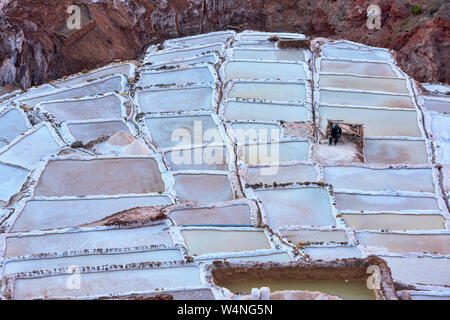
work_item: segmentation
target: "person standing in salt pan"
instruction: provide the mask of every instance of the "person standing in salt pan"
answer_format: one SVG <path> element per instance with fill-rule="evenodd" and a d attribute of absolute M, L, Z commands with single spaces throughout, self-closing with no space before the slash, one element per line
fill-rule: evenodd
<path fill-rule="evenodd" d="M 337 143 L 342 133 L 342 129 L 340 127 L 336 121 L 332 126 L 329 141 L 329 145 L 332 145 L 332 141 L 334 140 L 334 145 L 337 145 Z"/>

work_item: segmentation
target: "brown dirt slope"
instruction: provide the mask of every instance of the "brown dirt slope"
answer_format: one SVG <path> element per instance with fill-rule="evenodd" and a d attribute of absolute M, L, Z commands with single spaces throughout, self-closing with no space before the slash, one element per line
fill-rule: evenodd
<path fill-rule="evenodd" d="M 398 52 L 398 60 L 404 70 L 421 82 L 450 82 L 449 42 L 450 36 L 450 3 L 445 0 L 256 0 L 133 0 L 126 1 L 112 0 L 100 0 L 94 3 L 86 0 L 3 0 L 4 7 L 0 9 L 0 87 L 13 82 L 24 88 L 50 81 L 59 77 L 106 64 L 116 59 L 132 59 L 139 55 L 146 44 L 159 42 L 165 39 L 232 28 L 236 30 L 253 29 L 271 31 L 302 32 L 311 37 L 318 36 L 350 40 L 376 46 L 391 48 Z M 82 31 L 67 37 L 68 32 L 64 27 L 68 17 L 67 8 L 71 3 L 87 7 L 93 23 L 87 24 Z M 366 11 L 368 6 L 375 3 L 382 9 L 382 28 L 371 32 L 366 26 Z"/>

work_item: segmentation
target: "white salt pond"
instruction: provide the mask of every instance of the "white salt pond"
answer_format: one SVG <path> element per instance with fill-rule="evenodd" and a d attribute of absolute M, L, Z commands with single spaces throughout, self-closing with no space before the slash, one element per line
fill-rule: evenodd
<path fill-rule="evenodd" d="M 143 194 L 155 192 L 164 192 L 164 186 L 158 166 L 155 160 L 151 158 L 120 158 L 115 159 L 75 160 L 60 160 L 50 161 L 42 174 L 34 191 L 34 196 L 73 196 L 96 195 L 135 194 Z M 146 176 L 146 180 L 141 178 Z"/>
<path fill-rule="evenodd" d="M 375 169 L 355 167 L 324 167 L 325 182 L 333 185 L 334 189 L 346 189 L 372 191 L 393 190 L 402 191 L 425 192 L 434 193 L 434 183 L 432 177 L 432 173 L 431 169 Z"/>
<path fill-rule="evenodd" d="M 394 281 L 404 283 L 411 283 L 450 286 L 450 258 L 438 258 L 422 256 L 418 257 L 407 256 L 409 257 L 381 256 L 388 264 L 391 270 Z"/>
<path fill-rule="evenodd" d="M 170 151 L 165 153 L 166 161 L 167 159 L 169 165 L 172 170 L 199 170 L 222 171 L 228 171 L 229 157 L 227 148 L 223 146 L 206 146 L 204 147 Z"/>
<path fill-rule="evenodd" d="M 355 247 L 307 247 L 303 249 L 305 250 L 311 260 L 326 260 L 331 261 L 339 259 L 361 258 L 361 252 Z"/>
<path fill-rule="evenodd" d="M 251 144 L 239 147 L 237 157 L 247 164 L 253 165 L 260 164 L 274 164 L 291 161 L 308 161 L 309 153 L 309 143 L 306 141 L 288 141 L 286 142 L 263 143 L 255 144 Z"/>
<path fill-rule="evenodd" d="M 444 217 L 440 215 L 392 214 L 385 213 L 381 214 L 341 214 L 346 224 L 350 227 L 357 230 L 389 230 L 396 231 L 419 230 L 445 230 L 445 225 L 446 221 Z"/>
<path fill-rule="evenodd" d="M 101 272 L 87 273 L 82 273 L 80 279 L 81 289 L 70 289 L 67 285 L 71 275 L 59 275 L 48 277 L 15 280 L 14 289 L 14 299 L 18 300 L 23 299 L 44 298 L 51 299 L 68 297 L 75 298 L 85 296 L 109 296 L 113 293 L 118 294 L 130 293 L 153 290 L 167 288 L 176 288 L 197 287 L 202 286 L 200 279 L 199 269 L 196 267 L 172 267 L 165 268 Z"/>
<path fill-rule="evenodd" d="M 329 196 L 327 189 L 321 188 L 300 188 L 296 189 L 288 189 L 254 190 L 255 195 L 263 204 L 265 215 L 267 216 L 268 224 L 272 229 L 277 229 L 281 227 L 293 225 L 298 226 L 334 226 L 335 222 L 331 212 L 331 206 Z"/>
<path fill-rule="evenodd" d="M 283 83 L 251 82 L 234 82 L 227 96 L 229 98 L 258 99 L 273 101 L 300 102 L 306 102 L 306 90 L 304 84 Z"/>
<path fill-rule="evenodd" d="M 23 136 L 13 144 L 10 145 L 7 149 L 0 153 L 0 161 L 17 165 L 30 170 L 34 169 L 38 164 L 40 160 L 55 154 L 60 150 L 60 147 L 53 137 L 49 129 L 46 125 L 42 125 L 41 127 L 25 136 Z"/>
<path fill-rule="evenodd" d="M 171 70 L 157 70 L 145 71 L 141 73 L 139 81 L 137 85 L 143 87 L 147 86 L 151 86 L 165 84 L 171 84 L 182 85 L 188 83 L 214 82 L 214 79 L 209 68 L 205 66 L 206 67 L 201 67 L 183 68 Z"/>
<path fill-rule="evenodd" d="M 153 141 L 157 146 L 158 148 L 179 147 L 185 147 L 196 144 L 197 145 L 209 144 L 214 142 L 219 143 L 219 141 L 209 140 L 204 137 L 204 133 L 206 132 L 210 133 L 210 137 L 221 137 L 221 135 L 216 124 L 210 115 L 206 115 L 204 116 L 189 116 L 167 117 L 152 117 L 145 120 L 150 132 Z M 185 141 L 188 136 L 191 140 Z"/>
<path fill-rule="evenodd" d="M 437 162 L 441 163 L 442 164 L 450 164 L 450 142 L 443 141 L 439 141 L 437 144 Z"/>
<path fill-rule="evenodd" d="M 225 81 L 236 79 L 243 79 L 247 80 L 260 79 L 270 79 L 293 80 L 302 80 L 306 79 L 306 74 L 304 64 L 284 63 L 255 62 L 245 61 L 231 61 L 226 63 L 224 69 L 225 77 Z"/>
<path fill-rule="evenodd" d="M 425 210 L 439 210 L 436 198 L 432 197 L 416 197 L 394 196 L 370 195 L 350 194 L 336 193 L 335 196 L 338 208 L 342 210 L 369 211 L 383 211 L 388 212 L 392 211 Z"/>
<path fill-rule="evenodd" d="M 8 144 L 23 132 L 27 129 L 27 125 L 23 116 L 19 110 L 15 109 L 11 109 L 0 115 L 0 143 L 4 143 L 4 145 Z M 0 149 L 2 146 L 0 144 Z"/>
<path fill-rule="evenodd" d="M 325 89 L 320 89 L 320 102 L 323 103 L 335 105 L 354 106 L 382 107 L 391 108 L 414 108 L 413 102 L 410 96 L 391 95 L 385 94 L 357 92 L 337 91 L 333 91 Z"/>
<path fill-rule="evenodd" d="M 225 32 L 214 32 L 207 34 L 203 35 L 199 35 L 167 40 L 164 45 L 173 46 L 198 46 L 211 44 L 218 43 L 225 43 L 229 39 L 234 36 L 234 32 L 223 31 Z"/>
<path fill-rule="evenodd" d="M 134 68 L 131 63 L 125 63 L 111 66 L 92 71 L 88 73 L 81 74 L 72 76 L 67 78 L 56 81 L 52 83 L 55 86 L 60 88 L 65 87 L 69 87 L 77 85 L 83 84 L 91 80 L 97 79 L 109 75 L 116 74 L 120 73 L 127 77 L 132 77 Z"/>
<path fill-rule="evenodd" d="M 446 139 L 450 140 L 450 114 L 445 114 L 437 113 L 433 112 L 431 118 L 432 116 L 432 127 L 433 137 L 436 139 Z"/>
<path fill-rule="evenodd" d="M 308 110 L 303 106 L 283 104 L 260 103 L 241 101 L 227 101 L 226 104 L 224 114 L 224 118 L 231 121 L 236 120 L 250 120 L 273 121 L 288 121 L 293 122 L 308 121 Z"/>
<path fill-rule="evenodd" d="M 269 49 L 263 49 L 265 50 L 258 49 L 254 49 L 246 48 L 248 49 L 234 48 L 232 54 L 233 59 L 252 60 L 278 61 L 305 61 L 305 56 L 303 50 L 291 50 Z"/>
<path fill-rule="evenodd" d="M 17 236 L 10 236 L 6 238 L 6 249 L 4 255 L 6 257 L 14 257 L 47 253 L 75 251 L 79 251 L 89 249 L 113 249 L 145 246 L 158 245 L 172 245 L 173 243 L 168 231 L 168 227 L 164 224 L 147 227 L 120 229 L 114 229 L 99 231 L 71 232 L 15 237 Z"/>
<path fill-rule="evenodd" d="M 89 84 L 59 91 L 50 94 L 22 100 L 20 100 L 21 103 L 26 104 L 30 106 L 34 106 L 42 102 L 65 99 L 94 95 L 116 91 L 120 92 L 124 89 L 122 86 L 123 78 L 120 76 L 109 77 L 111 78 L 102 79 L 97 81 L 91 82 Z"/>
<path fill-rule="evenodd" d="M 270 249 L 271 247 L 265 233 L 261 231 L 234 231 L 198 229 L 199 230 L 185 230 L 181 231 L 186 243 L 187 248 L 190 254 L 195 256 L 207 254 L 226 252 L 238 252 L 251 251 L 265 249 Z"/>
<path fill-rule="evenodd" d="M 275 141 L 279 141 L 281 137 L 281 127 L 277 124 L 264 123 L 250 122 L 235 122 L 231 125 L 235 138 L 241 143 L 247 143 L 251 142 L 262 141 L 267 142 L 268 140 Z"/>
<path fill-rule="evenodd" d="M 353 49 L 349 48 L 339 47 L 335 45 L 326 45 L 323 47 L 322 54 L 325 56 L 330 57 L 341 58 L 345 57 L 345 59 L 350 59 L 374 61 L 378 61 L 383 62 L 393 60 L 390 54 L 387 50 L 377 49 Z"/>
<path fill-rule="evenodd" d="M 171 62 L 169 61 L 163 61 L 156 63 L 151 64 L 149 68 L 163 68 L 168 67 L 183 66 L 200 64 L 204 64 L 206 63 L 211 64 L 215 64 L 218 62 L 217 55 L 211 52 L 195 57 L 185 58 L 181 60 L 176 60 Z"/>
<path fill-rule="evenodd" d="M 71 123 L 67 124 L 68 129 L 70 133 L 76 141 L 81 141 L 84 145 L 91 141 L 95 140 L 104 136 L 111 136 L 120 131 L 129 132 L 127 125 L 122 121 L 103 121 L 101 122 L 93 122 L 75 123 Z"/>
<path fill-rule="evenodd" d="M 194 201 L 206 203 L 215 202 L 221 202 L 235 199 L 234 198 L 233 190 L 227 174 L 185 174 L 178 173 L 174 174 L 175 184 L 175 190 L 180 200 Z"/>
<path fill-rule="evenodd" d="M 343 230 L 325 230 L 303 229 L 280 229 L 279 231 L 281 235 L 291 242 L 297 245 L 302 244 L 312 244 L 335 243 L 347 243 L 348 241 L 346 234 Z"/>
<path fill-rule="evenodd" d="M 427 151 L 426 148 L 425 141 L 421 140 L 385 140 L 365 139 L 365 157 L 367 163 L 402 164 L 402 163 L 415 164 L 428 163 Z"/>
<path fill-rule="evenodd" d="M 34 230 L 53 229 L 69 227 L 92 223 L 113 215 L 119 212 L 137 207 L 167 205 L 171 204 L 170 198 L 163 196 L 153 196 L 151 197 L 127 197 L 103 199 L 50 200 L 31 200 L 26 203 L 19 216 L 12 227 L 11 232 L 21 232 Z"/>
<path fill-rule="evenodd" d="M 164 64 L 166 62 L 171 62 L 180 61 L 191 58 L 195 58 L 201 55 L 213 52 L 221 52 L 223 48 L 223 44 L 211 44 L 213 45 L 208 45 L 191 48 L 184 49 L 174 50 L 161 51 L 151 55 L 146 55 L 144 62 L 146 63 L 150 63 L 154 65 Z"/>
<path fill-rule="evenodd" d="M 30 272 L 44 270 L 65 269 L 75 265 L 79 267 L 90 267 L 110 265 L 124 265 L 133 263 L 158 262 L 165 262 L 182 261 L 183 259 L 181 252 L 177 249 L 170 249 L 166 250 L 161 250 L 145 251 L 118 253 L 110 253 L 100 254 L 82 255 L 53 258 L 30 260 L 23 260 L 11 261 L 5 265 L 4 275 L 22 272 Z"/>
<path fill-rule="evenodd" d="M 29 171 L 13 166 L 8 165 L 0 163 L 0 177 L 2 177 L 0 185 L 0 202 L 8 202 L 11 196 L 12 196 L 20 191 L 22 186 L 25 182 L 29 173 Z"/>
<path fill-rule="evenodd" d="M 208 225 L 212 226 L 216 225 L 220 226 L 229 225 L 252 225 L 250 206 L 243 204 L 229 204 L 231 205 L 218 207 L 196 208 L 190 208 L 175 210 L 170 212 L 169 217 L 178 225 Z"/>
<path fill-rule="evenodd" d="M 347 123 L 360 124 L 364 126 L 364 135 L 370 137 L 393 136 L 398 136 L 421 137 L 422 135 L 418 125 L 417 114 L 415 110 L 408 111 L 406 110 L 388 110 L 370 109 L 366 108 L 321 106 L 319 107 L 320 127 L 324 133 L 328 124 L 328 120 L 341 120 Z"/>
<path fill-rule="evenodd" d="M 121 107 L 121 100 L 117 94 L 111 94 L 89 99 L 81 99 L 65 101 L 59 101 L 42 103 L 40 106 L 45 110 L 49 112 L 55 117 L 57 121 L 78 120 L 103 119 L 119 118 L 123 117 Z"/>
<path fill-rule="evenodd" d="M 378 78 L 358 76 L 348 75 L 343 75 L 321 74 L 319 80 L 319 86 L 323 88 L 335 88 L 354 89 L 370 91 L 377 91 L 408 94 L 409 92 L 406 83 L 406 79 L 394 78 Z"/>
<path fill-rule="evenodd" d="M 426 108 L 430 111 L 441 112 L 450 112 L 450 99 L 445 99 L 440 100 L 428 99 L 425 98 L 424 100 L 424 104 Z"/>
<path fill-rule="evenodd" d="M 350 61 L 346 61 L 332 60 L 322 59 L 320 67 L 321 72 L 323 72 L 349 74 L 372 76 L 396 77 L 397 75 L 389 64 L 385 63 L 364 62 Z"/>
<path fill-rule="evenodd" d="M 279 183 L 302 182 L 317 182 L 318 180 L 317 172 L 314 166 L 310 165 L 291 165 L 287 166 L 283 165 L 284 166 L 256 167 L 248 167 L 245 177 L 245 182 L 249 184 L 256 184 L 260 183 L 267 184 Z"/>
<path fill-rule="evenodd" d="M 449 255 L 450 253 L 450 234 L 401 234 L 366 232 L 360 232 L 355 236 L 361 246 L 376 247 L 383 251 L 389 250 L 387 251 L 398 253 L 407 253 L 411 252 L 424 253 L 429 253 Z"/>
<path fill-rule="evenodd" d="M 214 92 L 214 88 L 209 86 L 204 87 L 178 88 L 152 89 L 147 89 L 137 92 L 137 99 L 142 112 L 163 112 L 186 111 L 200 110 L 204 109 L 209 110 L 213 109 L 212 100 Z"/>

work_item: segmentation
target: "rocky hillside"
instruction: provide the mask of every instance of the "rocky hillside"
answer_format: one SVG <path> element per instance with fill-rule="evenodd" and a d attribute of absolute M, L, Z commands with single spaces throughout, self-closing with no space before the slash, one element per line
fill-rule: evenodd
<path fill-rule="evenodd" d="M 277 0 L 93 0 L 0 0 L 0 86 L 15 84 L 25 88 L 55 79 L 62 76 L 108 63 L 116 59 L 132 59 L 137 57 L 146 45 L 170 38 L 226 29 L 300 32 L 312 37 L 325 37 L 350 40 L 370 45 L 391 48 L 397 52 L 397 58 L 403 69 L 420 82 L 450 82 L 450 2 L 443 0 Z M 366 25 L 366 9 L 375 2 L 382 9 L 381 30 L 369 30 Z M 82 7 L 82 29 L 75 31 L 67 29 L 66 22 L 70 15 L 66 10 L 72 3 Z"/>

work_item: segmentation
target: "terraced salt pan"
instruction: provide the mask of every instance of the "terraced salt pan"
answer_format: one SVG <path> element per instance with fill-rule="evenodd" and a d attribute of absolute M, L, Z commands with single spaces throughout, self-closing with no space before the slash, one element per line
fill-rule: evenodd
<path fill-rule="evenodd" d="M 281 33 L 265 32 L 245 31 L 236 35 L 236 41 L 263 41 L 267 40 L 271 37 L 275 37 L 291 39 L 305 39 L 305 36 L 303 34 L 289 33 Z"/>
<path fill-rule="evenodd" d="M 360 245 L 368 247 L 377 247 L 377 250 L 394 252 L 397 253 L 404 253 L 415 252 L 422 253 L 424 252 L 429 253 L 449 255 L 450 253 L 450 234 L 406 234 L 398 233 L 394 234 L 390 233 L 359 232 L 356 237 Z"/>
<path fill-rule="evenodd" d="M 216 54 L 212 53 L 208 53 L 208 54 L 201 55 L 197 57 L 193 57 L 180 60 L 176 60 L 172 62 L 166 61 L 150 64 L 150 68 L 159 68 L 168 67 L 183 66 L 187 65 L 206 64 L 215 64 L 218 62 L 218 58 Z"/>
<path fill-rule="evenodd" d="M 272 121 L 308 121 L 308 110 L 303 106 L 283 104 L 278 104 L 260 103 L 241 101 L 227 101 L 225 107 L 224 116 L 225 120 L 233 121 L 234 120 L 249 120 Z"/>
<path fill-rule="evenodd" d="M 35 260 L 22 260 L 9 262 L 5 266 L 4 275 L 22 272 L 30 272 L 43 270 L 66 269 L 75 265 L 79 267 L 113 265 L 124 265 L 133 263 L 158 262 L 163 262 L 182 261 L 183 259 L 180 251 L 172 249 L 170 250 L 164 250 L 144 251 L 120 253 L 112 253 L 85 255 L 72 256 Z"/>
<path fill-rule="evenodd" d="M 347 243 L 348 239 L 344 230 L 325 230 L 303 229 L 280 229 L 279 231 L 281 235 L 291 242 L 297 245 L 300 244 L 310 244 L 315 243 L 319 244 L 326 243 Z"/>
<path fill-rule="evenodd" d="M 410 257 L 412 256 L 405 257 L 383 256 L 382 258 L 387 262 L 391 270 L 394 281 L 404 283 L 411 283 L 450 286 L 450 259 L 446 258 L 438 258 L 422 256 L 420 257 Z"/>
<path fill-rule="evenodd" d="M 432 113 L 432 127 L 433 137 L 436 139 L 446 139 L 450 140 L 450 114 L 449 114 Z"/>
<path fill-rule="evenodd" d="M 69 289 L 67 285 L 71 275 L 59 275 L 48 277 L 16 280 L 14 286 L 14 299 L 26 299 L 45 298 L 50 299 L 66 297 L 72 298 L 89 296 L 91 297 L 115 294 L 128 293 L 166 288 L 176 288 L 197 287 L 202 286 L 200 279 L 199 269 L 196 267 L 172 267 L 166 268 L 102 272 L 88 273 L 81 274 L 81 289 L 77 290 Z"/>
<path fill-rule="evenodd" d="M 214 88 L 210 86 L 204 87 L 178 88 L 152 89 L 147 89 L 137 92 L 137 100 L 140 106 L 142 112 L 164 112 L 187 111 L 200 110 L 205 109 L 209 110 L 213 109 L 212 101 L 214 93 Z"/>
<path fill-rule="evenodd" d="M 223 146 L 205 146 L 207 147 L 169 151 L 164 154 L 171 170 L 199 170 L 222 171 L 228 171 L 229 157 L 227 148 Z"/>
<path fill-rule="evenodd" d="M 371 163 L 397 164 L 406 163 L 413 164 L 428 163 L 427 151 L 426 148 L 425 141 L 421 140 L 413 141 L 415 140 L 385 140 L 365 139 L 365 154 L 366 162 L 370 164 Z"/>
<path fill-rule="evenodd" d="M 369 191 L 393 190 L 402 191 L 425 192 L 434 193 L 434 184 L 431 169 L 376 169 L 353 167 L 324 167 L 325 182 L 331 184 L 335 190 L 340 189 L 362 190 Z"/>
<path fill-rule="evenodd" d="M 408 94 L 409 93 L 406 82 L 406 79 L 394 78 L 378 78 L 359 76 L 347 75 L 321 74 L 318 83 L 321 88 L 336 88 L 353 89 L 369 91 L 376 91 Z"/>
<path fill-rule="evenodd" d="M 23 132 L 27 129 L 27 124 L 21 112 L 16 109 L 11 109 L 0 115 L 0 149 L 5 145 L 12 141 Z"/>
<path fill-rule="evenodd" d="M 397 77 L 397 75 L 389 64 L 385 63 L 364 62 L 350 61 L 346 61 L 332 60 L 322 59 L 320 67 L 321 72 L 337 73 L 348 74 L 353 74 L 365 76 L 395 77 Z"/>
<path fill-rule="evenodd" d="M 249 206 L 244 204 L 235 204 L 233 205 L 202 208 L 183 209 L 171 211 L 170 216 L 169 214 L 170 219 L 174 220 L 177 225 L 208 225 L 212 226 L 219 225 L 252 225 L 251 216 L 251 211 Z"/>
<path fill-rule="evenodd" d="M 244 231 L 222 230 L 215 230 L 200 229 L 196 230 L 182 230 L 181 233 L 184 238 L 188 250 L 191 255 L 195 256 L 207 254 L 227 252 L 240 252 L 267 249 L 271 248 L 270 244 L 264 232 L 260 231 Z"/>
<path fill-rule="evenodd" d="M 7 203 L 11 196 L 12 196 L 20 191 L 22 186 L 25 182 L 29 173 L 27 170 L 13 166 L 8 165 L 0 163 L 0 175 L 1 179 L 0 186 L 0 204 L 3 202 Z"/>
<path fill-rule="evenodd" d="M 122 76 L 114 76 L 111 77 L 92 82 L 88 84 L 68 89 L 61 90 L 53 93 L 33 98 L 25 99 L 19 99 L 20 103 L 26 104 L 30 106 L 34 106 L 42 102 L 57 100 L 68 99 L 79 97 L 89 96 L 94 95 L 111 92 L 117 91 L 118 92 L 122 92 L 127 79 Z"/>
<path fill-rule="evenodd" d="M 441 163 L 442 164 L 450 164 L 450 142 L 440 141 L 437 144 L 437 162 Z"/>
<path fill-rule="evenodd" d="M 304 84 L 283 83 L 253 82 L 233 82 L 227 96 L 229 98 L 258 99 L 273 101 L 298 102 L 306 102 L 306 89 Z"/>
<path fill-rule="evenodd" d="M 222 44 L 211 44 L 213 45 L 208 45 L 185 49 L 173 50 L 161 51 L 151 55 L 147 55 L 144 60 L 145 63 L 151 63 L 152 65 L 156 65 L 165 64 L 165 62 L 172 62 L 172 63 L 181 61 L 192 58 L 196 58 L 201 55 L 214 52 L 220 52 L 224 49 Z"/>
<path fill-rule="evenodd" d="M 256 197 L 262 202 L 268 225 L 273 229 L 277 229 L 284 226 L 296 225 L 297 226 L 334 226 L 335 222 L 332 213 L 328 190 L 324 188 L 299 188 L 297 189 L 285 189 L 255 190 L 254 192 Z"/>
<path fill-rule="evenodd" d="M 26 203 L 19 216 L 12 227 L 11 232 L 21 232 L 35 230 L 55 229 L 82 225 L 95 222 L 122 211 L 137 207 L 167 205 L 171 204 L 170 198 L 164 196 L 155 196 L 151 197 L 127 197 L 103 199 L 50 200 L 31 200 Z"/>
<path fill-rule="evenodd" d="M 246 184 L 257 184 L 261 183 L 266 184 L 280 183 L 301 182 L 318 182 L 318 175 L 316 170 L 314 166 L 308 165 L 299 164 L 299 165 L 282 166 L 272 167 L 249 167 L 244 177 Z"/>
<path fill-rule="evenodd" d="M 347 225 L 352 228 L 358 230 L 390 230 L 395 231 L 418 230 L 445 230 L 446 219 L 440 215 L 394 214 L 384 214 L 343 214 L 342 216 Z"/>
<path fill-rule="evenodd" d="M 387 50 L 377 49 L 363 49 L 362 46 L 359 50 L 355 48 L 351 48 L 339 47 L 336 45 L 325 45 L 322 49 L 322 55 L 329 57 L 340 58 L 360 60 L 374 61 L 385 62 L 389 62 L 393 60 L 390 54 Z"/>
<path fill-rule="evenodd" d="M 34 191 L 34 196 L 74 196 L 97 195 L 136 194 L 143 194 L 155 192 L 163 193 L 165 189 L 157 163 L 153 158 L 119 158 L 115 159 L 73 160 L 58 160 L 50 161 L 42 174 Z"/>
<path fill-rule="evenodd" d="M 243 79 L 247 80 L 260 79 L 270 79 L 293 80 L 302 80 L 306 79 L 306 72 L 303 64 L 287 63 L 278 63 L 242 61 L 232 61 L 225 63 L 224 67 L 225 81 L 236 79 Z"/>
<path fill-rule="evenodd" d="M 257 49 L 252 49 L 248 48 L 244 49 L 239 48 L 235 48 L 232 52 L 232 58 L 239 60 L 254 60 L 277 61 L 305 61 L 305 53 L 301 50 L 291 50 L 269 49 L 263 49 L 265 50 Z"/>
<path fill-rule="evenodd" d="M 72 123 L 68 123 L 67 127 L 70 133 L 73 137 L 75 141 L 80 141 L 84 144 L 97 139 L 104 136 L 111 136 L 120 131 L 130 132 L 125 122 L 121 121 L 103 121 L 101 122 L 94 122 Z"/>
<path fill-rule="evenodd" d="M 206 66 L 204 67 L 183 68 L 171 70 L 159 70 L 145 71 L 141 73 L 139 83 L 138 81 L 138 86 L 144 87 L 148 86 L 152 86 L 160 84 L 172 84 L 181 85 L 189 83 L 215 82 L 210 69 Z"/>
<path fill-rule="evenodd" d="M 307 247 L 303 250 L 309 255 L 310 260 L 326 260 L 331 261 L 339 259 L 361 258 L 361 252 L 355 247 Z"/>
<path fill-rule="evenodd" d="M 205 45 L 217 43 L 225 43 L 229 39 L 234 36 L 234 32 L 230 32 L 224 31 L 226 32 L 215 32 L 204 35 L 199 35 L 168 40 L 164 44 L 170 46 L 188 46 L 188 47 Z"/>
<path fill-rule="evenodd" d="M 446 100 L 442 99 L 443 100 L 427 99 L 425 97 L 424 102 L 424 104 L 426 108 L 430 111 L 441 112 L 450 112 L 450 100 Z"/>
<path fill-rule="evenodd" d="M 186 147 L 190 145 L 200 145 L 213 143 L 215 140 L 205 140 L 203 136 L 205 132 L 209 132 L 211 137 L 221 137 L 221 135 L 216 124 L 210 115 L 203 116 L 190 116 L 168 117 L 152 117 L 145 120 L 152 137 L 152 141 L 156 144 L 158 148 L 182 147 Z M 184 141 L 178 134 L 184 136 L 185 134 L 191 137 L 191 141 Z"/>
<path fill-rule="evenodd" d="M 170 236 L 166 224 L 147 227 L 124 229 L 114 229 L 98 231 L 55 233 L 39 235 L 23 236 L 19 237 L 15 236 L 10 236 L 6 238 L 6 249 L 4 255 L 5 258 L 40 254 L 41 253 L 49 253 L 69 251 L 79 251 L 93 249 L 112 249 L 158 245 L 172 245 L 172 240 Z"/>
<path fill-rule="evenodd" d="M 246 255 L 237 257 L 231 256 L 233 257 L 216 257 L 213 259 L 200 260 L 205 263 L 212 263 L 215 261 L 238 262 L 261 262 L 259 263 L 272 262 L 283 263 L 292 261 L 292 258 L 286 253 L 271 253 L 273 254 L 257 255 Z"/>
<path fill-rule="evenodd" d="M 28 134 L 21 137 L 3 151 L 0 154 L 0 161 L 20 166 L 27 169 L 32 170 L 37 167 L 38 163 L 44 158 L 48 157 L 55 154 L 60 150 L 60 146 L 55 140 L 50 130 L 46 125 L 43 125 Z"/>
<path fill-rule="evenodd" d="M 222 202 L 235 199 L 234 198 L 233 190 L 227 174 L 208 174 L 174 173 L 175 185 L 175 190 L 180 200 L 196 201 L 205 203 L 216 202 Z"/>
<path fill-rule="evenodd" d="M 439 209 L 437 201 L 434 197 L 416 197 L 394 196 L 370 195 L 349 194 L 335 193 L 336 203 L 337 201 L 337 207 L 341 210 L 368 211 L 383 211 L 388 213 L 392 211 L 429 210 L 438 211 Z"/>
<path fill-rule="evenodd" d="M 356 106 L 381 107 L 388 108 L 414 108 L 414 105 L 410 96 L 393 95 L 358 92 L 332 91 L 327 89 L 320 89 L 320 102 L 333 105 Z"/>
<path fill-rule="evenodd" d="M 115 94 L 108 94 L 108 95 L 87 99 L 80 99 L 49 102 L 40 104 L 40 107 L 49 112 L 55 117 L 57 121 L 78 120 L 103 119 L 121 118 L 123 117 L 121 108 L 122 100 L 120 96 Z"/>
<path fill-rule="evenodd" d="M 308 161 L 309 153 L 309 143 L 306 141 L 287 141 L 285 142 L 279 142 L 267 144 L 267 143 L 252 144 L 241 147 L 239 147 L 237 157 L 242 161 L 249 165 L 264 164 L 272 164 L 293 161 Z"/>
<path fill-rule="evenodd" d="M 341 120 L 347 123 L 362 124 L 364 127 L 364 132 L 365 136 L 373 137 L 388 136 L 398 136 L 419 137 L 423 136 L 418 125 L 417 114 L 415 110 L 407 111 L 409 110 L 389 110 L 369 109 L 365 108 L 320 106 L 319 109 L 320 127 L 324 133 L 325 132 L 328 124 L 328 120 Z"/>
<path fill-rule="evenodd" d="M 114 65 L 99 69 L 88 73 L 73 76 L 51 83 L 55 86 L 61 88 L 65 87 L 69 87 L 78 85 L 83 84 L 92 80 L 109 75 L 116 74 L 120 73 L 127 77 L 133 77 L 134 75 L 135 66 L 130 63 L 121 63 L 123 64 Z"/>
<path fill-rule="evenodd" d="M 231 125 L 235 138 L 241 143 L 247 143 L 251 142 L 262 141 L 267 142 L 268 140 L 273 141 L 279 141 L 281 137 L 281 128 L 278 124 L 274 124 L 251 122 L 235 122 Z"/>

